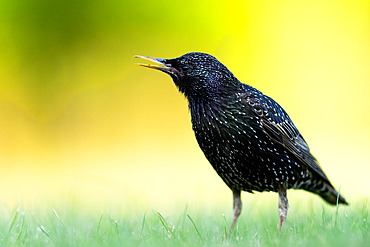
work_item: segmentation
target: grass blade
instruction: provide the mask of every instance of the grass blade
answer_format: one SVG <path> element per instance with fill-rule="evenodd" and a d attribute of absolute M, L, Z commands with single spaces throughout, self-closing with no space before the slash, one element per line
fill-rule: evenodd
<path fill-rule="evenodd" d="M 178 229 L 183 229 L 184 224 L 186 217 L 188 209 L 188 204 L 186 204 L 183 212 L 179 218 L 178 222 L 177 223 Z"/>
<path fill-rule="evenodd" d="M 99 220 L 97 229 L 97 233 L 98 235 L 101 227 L 101 226 L 103 215 L 101 215 Z"/>
<path fill-rule="evenodd" d="M 59 216 L 57 212 L 53 207 L 52 209 L 55 215 L 61 224 L 63 228 L 64 230 L 65 228 L 65 226 L 63 222 Z"/>
<path fill-rule="evenodd" d="M 44 226 L 42 225 L 40 225 L 39 228 L 49 239 L 52 239 L 50 235 L 49 236 L 49 232 L 48 234 Z"/>
<path fill-rule="evenodd" d="M 52 239 L 52 238 L 48 232 L 47 233 L 46 229 L 36 217 L 34 213 L 32 213 L 32 216 L 35 221 L 37 224 L 39 229 L 50 239 Z"/>
<path fill-rule="evenodd" d="M 336 207 L 336 211 L 334 224 L 334 228 L 336 228 L 337 224 L 338 213 L 339 209 L 339 204 L 340 190 L 341 186 L 340 188 L 339 186 L 337 196 Z"/>
<path fill-rule="evenodd" d="M 175 235 L 172 228 L 170 228 L 167 222 L 163 216 L 158 212 L 157 213 L 162 224 L 168 233 L 170 233 L 175 239 Z"/>
<path fill-rule="evenodd" d="M 194 222 L 188 213 L 187 216 L 191 222 L 198 235 L 200 239 L 203 239 L 202 236 L 199 231 Z"/>
<path fill-rule="evenodd" d="M 19 214 L 19 212 L 20 211 L 16 210 L 13 216 L 10 224 L 8 230 L 8 232 L 11 232 L 14 226 Z"/>
<path fill-rule="evenodd" d="M 140 240 L 141 238 L 143 233 L 146 217 L 146 213 L 145 211 L 143 218 L 141 227 L 140 236 Z"/>

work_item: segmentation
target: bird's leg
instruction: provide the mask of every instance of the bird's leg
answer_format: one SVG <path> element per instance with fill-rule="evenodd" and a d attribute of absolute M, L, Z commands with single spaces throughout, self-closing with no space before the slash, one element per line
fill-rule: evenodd
<path fill-rule="evenodd" d="M 241 191 L 236 189 L 232 189 L 233 195 L 233 206 L 234 216 L 233 221 L 231 225 L 231 230 L 233 230 L 236 224 L 238 218 L 241 213 L 242 207 L 241 197 L 240 195 Z"/>
<path fill-rule="evenodd" d="M 286 185 L 284 184 L 285 185 L 281 185 L 278 190 L 279 196 L 279 206 L 280 224 L 280 230 L 281 230 L 283 226 L 287 215 L 289 204 L 288 205 L 287 192 Z"/>

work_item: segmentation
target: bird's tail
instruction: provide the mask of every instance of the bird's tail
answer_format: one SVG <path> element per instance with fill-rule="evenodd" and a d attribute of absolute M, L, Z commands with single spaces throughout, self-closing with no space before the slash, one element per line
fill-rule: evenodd
<path fill-rule="evenodd" d="M 332 205 L 341 204 L 348 205 L 348 204 L 344 197 L 338 192 L 336 190 L 330 183 L 325 182 L 321 180 L 319 182 L 311 184 L 305 184 L 300 188 L 316 194 L 323 198 L 326 202 Z M 314 186 L 312 185 L 315 184 Z"/>
<path fill-rule="evenodd" d="M 324 200 L 330 204 L 335 205 L 338 203 L 339 204 L 341 204 L 348 205 L 348 204 L 344 197 L 331 186 L 331 184 L 325 184 L 326 187 L 325 190 L 320 193 L 318 193 Z"/>

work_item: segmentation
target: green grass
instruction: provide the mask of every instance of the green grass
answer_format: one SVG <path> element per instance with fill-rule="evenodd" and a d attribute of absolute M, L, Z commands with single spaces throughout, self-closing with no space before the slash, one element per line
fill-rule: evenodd
<path fill-rule="evenodd" d="M 294 207 L 289 211 L 288 216 L 284 229 L 280 233 L 278 225 L 279 221 L 276 205 L 257 208 L 247 204 L 250 210 L 244 210 L 239 220 L 237 227 L 228 238 L 227 236 L 232 217 L 231 210 L 224 215 L 222 211 L 217 209 L 210 211 L 198 209 L 194 212 L 189 205 L 175 212 L 159 212 L 152 210 L 145 212 L 134 211 L 130 214 L 115 216 L 106 213 L 102 214 L 86 213 L 80 210 L 48 208 L 34 212 L 17 208 L 9 211 L 5 206 L 0 210 L 0 246 L 121 246 L 301 246 L 369 246 L 370 240 L 370 225 L 368 221 L 368 202 L 364 200 L 348 207 L 330 207 L 323 204 L 312 208 L 305 212 L 298 212 L 299 207 Z"/>

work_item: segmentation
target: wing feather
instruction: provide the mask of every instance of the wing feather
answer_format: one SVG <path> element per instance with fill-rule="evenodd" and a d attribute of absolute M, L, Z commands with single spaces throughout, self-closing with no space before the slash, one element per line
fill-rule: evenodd
<path fill-rule="evenodd" d="M 306 142 L 284 109 L 277 103 L 269 97 L 257 91 L 255 94 L 249 94 L 245 97 L 250 107 L 252 107 L 254 111 L 261 119 L 261 125 L 265 132 L 276 142 L 282 145 L 312 170 L 322 177 L 326 182 L 330 183 L 315 157 L 310 152 L 310 150 Z"/>

